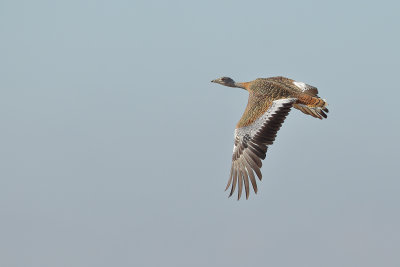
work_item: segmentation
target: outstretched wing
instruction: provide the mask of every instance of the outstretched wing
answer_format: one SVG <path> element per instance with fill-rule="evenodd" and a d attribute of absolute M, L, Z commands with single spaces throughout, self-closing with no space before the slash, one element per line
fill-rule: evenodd
<path fill-rule="evenodd" d="M 261 160 L 265 158 L 268 146 L 274 142 L 277 133 L 289 112 L 293 104 L 298 99 L 294 98 L 276 100 L 272 102 L 267 102 L 265 112 L 250 124 L 242 127 L 235 128 L 235 136 L 230 177 L 227 185 L 226 190 L 232 185 L 229 197 L 234 193 L 236 186 L 238 186 L 238 200 L 241 196 L 242 190 L 244 183 L 247 200 L 249 194 L 249 178 L 255 193 L 257 193 L 257 186 L 254 171 L 260 180 L 263 178 L 260 170 L 262 164 Z M 251 105 L 255 105 L 249 102 L 245 112 L 241 119 L 246 118 L 252 110 Z"/>
<path fill-rule="evenodd" d="M 309 94 L 309 95 L 318 97 L 317 94 L 318 94 L 318 90 L 316 87 L 300 82 L 295 81 L 295 80 L 280 76 L 276 76 L 278 77 L 273 77 L 267 78 L 268 80 L 280 83 L 293 90 L 304 93 Z"/>

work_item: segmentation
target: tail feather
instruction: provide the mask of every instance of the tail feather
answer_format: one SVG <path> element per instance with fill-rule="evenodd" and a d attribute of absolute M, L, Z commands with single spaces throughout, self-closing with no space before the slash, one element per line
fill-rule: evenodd
<path fill-rule="evenodd" d="M 304 113 L 320 119 L 327 118 L 327 114 L 329 111 L 327 108 L 327 103 L 325 99 L 321 99 L 317 94 L 318 92 L 315 87 L 307 86 L 312 89 L 315 88 L 315 90 L 305 90 L 297 96 L 298 100 L 293 106 L 294 108 L 298 109 Z"/>
<path fill-rule="evenodd" d="M 305 105 L 309 107 L 315 107 L 324 108 L 327 106 L 327 102 L 323 99 L 322 99 L 317 96 L 311 96 L 307 94 L 303 93 L 298 96 L 298 103 Z"/>
<path fill-rule="evenodd" d="M 303 104 L 297 103 L 293 105 L 293 107 L 299 110 L 308 115 L 310 115 L 316 118 L 320 119 L 327 118 L 327 113 L 330 111 L 326 108 L 316 107 L 311 107 Z"/>
<path fill-rule="evenodd" d="M 325 108 L 327 106 L 327 102 L 325 100 L 318 97 L 311 97 L 311 99 L 308 104 L 306 105 L 310 107 L 314 107 Z"/>

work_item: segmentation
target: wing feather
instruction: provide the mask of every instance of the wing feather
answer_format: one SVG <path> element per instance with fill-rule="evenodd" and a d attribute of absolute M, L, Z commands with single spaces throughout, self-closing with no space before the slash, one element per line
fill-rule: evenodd
<path fill-rule="evenodd" d="M 239 165 L 239 167 L 238 171 L 239 169 L 238 182 L 238 201 L 240 198 L 242 193 L 243 181 L 243 171 Z M 240 164 L 240 160 L 238 163 Z"/>
<path fill-rule="evenodd" d="M 241 161 L 241 165 L 243 176 L 244 185 L 245 187 L 246 199 L 248 199 L 249 195 L 249 179 L 247 170 L 244 163 L 245 161 L 245 160 L 242 156 Z"/>
<path fill-rule="evenodd" d="M 266 106 L 266 110 L 252 123 L 246 126 L 237 128 L 235 131 L 235 139 L 232 159 L 231 174 L 227 185 L 226 190 L 231 186 L 230 197 L 234 192 L 237 184 L 238 186 L 238 200 L 241 196 L 243 187 L 243 184 L 245 188 L 246 200 L 249 196 L 249 178 L 251 182 L 254 192 L 257 193 L 257 185 L 253 170 L 261 181 L 262 175 L 260 169 L 262 166 L 262 159 L 265 159 L 268 146 L 272 144 L 281 126 L 289 112 L 293 104 L 298 99 L 294 98 L 286 98 L 273 101 Z M 245 111 L 242 118 L 247 115 Z M 246 108 L 247 111 L 252 109 Z"/>

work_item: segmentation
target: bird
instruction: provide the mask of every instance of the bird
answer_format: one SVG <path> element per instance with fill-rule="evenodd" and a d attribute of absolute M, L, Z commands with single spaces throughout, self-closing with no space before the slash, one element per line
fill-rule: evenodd
<path fill-rule="evenodd" d="M 238 186 L 238 195 L 237 200 L 241 199 L 243 185 L 245 189 L 246 199 L 248 199 L 250 193 L 249 186 L 250 182 L 256 195 L 258 192 L 255 174 L 261 182 L 262 174 L 260 170 L 262 166 L 262 162 L 265 158 L 268 147 L 273 144 L 277 134 L 292 107 L 299 110 L 303 113 L 322 120 L 327 118 L 328 109 L 326 100 L 319 97 L 317 88 L 303 82 L 299 82 L 289 78 L 278 76 L 267 78 L 258 78 L 252 81 L 239 83 L 228 77 L 221 77 L 211 81 L 224 86 L 240 88 L 248 91 L 249 94 L 248 103 L 242 116 L 236 126 L 234 133 L 234 144 L 230 174 L 225 191 L 231 188 L 229 196 L 230 198 Z"/>

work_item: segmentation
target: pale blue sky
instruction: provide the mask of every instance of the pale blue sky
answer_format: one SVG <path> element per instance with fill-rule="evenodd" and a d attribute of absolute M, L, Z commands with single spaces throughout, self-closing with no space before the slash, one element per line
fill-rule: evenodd
<path fill-rule="evenodd" d="M 42 1 L 0 1 L 0 266 L 20 267 L 157 266 L 240 266 L 310 267 L 400 266 L 400 181 L 398 172 L 400 127 L 398 114 L 400 54 L 400 4 L 396 1 L 272 1 Z M 317 86 L 322 97 L 328 99 L 330 112 L 328 120 L 320 121 L 295 110 L 291 112 L 268 153 L 263 168 L 264 179 L 259 185 L 259 195 L 238 202 L 224 192 L 230 168 L 234 128 L 247 102 L 247 92 L 211 84 L 211 80 L 221 76 L 229 76 L 240 82 L 277 75 L 282 75 Z"/>

